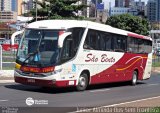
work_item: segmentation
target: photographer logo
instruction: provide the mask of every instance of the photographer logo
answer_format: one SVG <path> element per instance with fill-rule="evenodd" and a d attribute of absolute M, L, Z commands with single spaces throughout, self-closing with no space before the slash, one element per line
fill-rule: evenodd
<path fill-rule="evenodd" d="M 26 103 L 29 107 L 30 106 L 34 104 L 34 102 L 33 98 L 29 97 L 26 99 Z"/>

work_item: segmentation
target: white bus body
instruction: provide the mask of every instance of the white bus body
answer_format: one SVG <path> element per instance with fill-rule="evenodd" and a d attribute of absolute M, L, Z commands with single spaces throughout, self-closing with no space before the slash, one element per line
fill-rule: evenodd
<path fill-rule="evenodd" d="M 111 26 L 101 24 L 88 21 L 66 20 L 45 20 L 35 22 L 28 25 L 22 38 L 17 55 L 15 70 L 15 81 L 19 83 L 31 85 L 45 86 L 52 87 L 61 87 L 76 86 L 78 90 L 85 90 L 88 85 L 91 84 L 107 83 L 111 82 L 130 81 L 134 86 L 138 80 L 142 80 L 150 78 L 151 73 L 152 55 L 151 51 L 152 49 L 152 38 L 144 36 L 123 30 L 111 27 Z M 59 51 L 56 57 L 56 63 L 51 64 L 50 57 L 58 50 Z M 58 49 L 53 52 L 51 47 L 57 44 L 50 42 L 55 42 L 59 44 L 56 47 Z M 38 46 L 34 46 L 35 43 L 39 44 Z M 51 36 L 52 30 L 55 32 Z M 38 49 L 33 51 L 34 48 Z M 35 38 L 36 36 L 41 38 Z M 48 66 L 46 62 L 48 62 Z M 49 63 L 48 58 L 50 61 Z"/>

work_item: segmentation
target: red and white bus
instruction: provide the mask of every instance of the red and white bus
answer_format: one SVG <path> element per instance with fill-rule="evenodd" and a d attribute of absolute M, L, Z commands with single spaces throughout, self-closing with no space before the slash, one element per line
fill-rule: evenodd
<path fill-rule="evenodd" d="M 15 82 L 30 85 L 34 85 L 46 87 L 61 87 L 76 86 L 77 90 L 85 90 L 88 85 L 93 84 L 107 83 L 116 82 L 129 81 L 133 85 L 137 84 L 137 80 L 142 80 L 150 78 L 151 73 L 152 57 L 152 39 L 149 37 L 140 35 L 120 29 L 114 28 L 110 26 L 92 22 L 88 21 L 66 20 L 45 20 L 41 21 L 38 21 L 30 24 L 25 28 L 19 47 L 17 54 L 15 70 Z"/>

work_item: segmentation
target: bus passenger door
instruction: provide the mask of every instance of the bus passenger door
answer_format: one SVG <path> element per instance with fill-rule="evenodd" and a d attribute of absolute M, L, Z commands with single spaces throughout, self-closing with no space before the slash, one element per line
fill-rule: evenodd
<path fill-rule="evenodd" d="M 71 79 L 72 79 L 74 75 L 72 69 L 72 62 L 73 64 L 72 59 L 74 57 L 74 53 L 73 49 L 74 51 L 73 45 L 73 41 L 71 35 L 70 35 L 66 37 L 63 43 L 62 51 L 60 61 L 61 67 L 63 71 L 62 71 L 61 75 L 60 75 L 62 79 L 68 79 L 66 80 Z"/>

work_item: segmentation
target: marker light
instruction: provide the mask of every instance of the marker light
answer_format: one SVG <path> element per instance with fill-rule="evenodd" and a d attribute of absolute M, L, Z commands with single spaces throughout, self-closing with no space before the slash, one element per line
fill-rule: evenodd
<path fill-rule="evenodd" d="M 16 69 L 20 69 L 21 67 L 21 65 L 17 63 L 16 62 L 15 67 Z"/>

